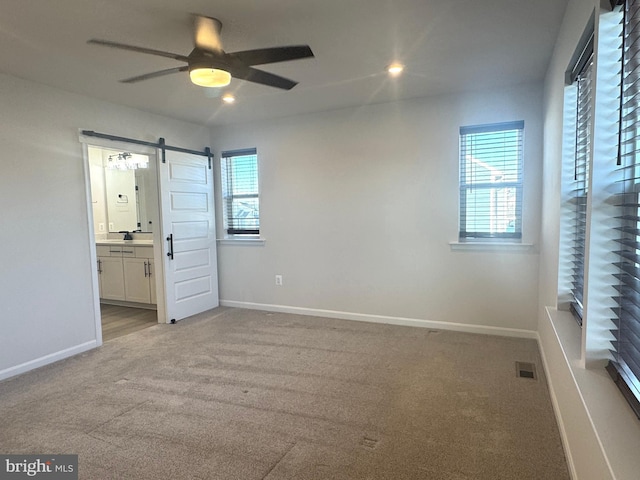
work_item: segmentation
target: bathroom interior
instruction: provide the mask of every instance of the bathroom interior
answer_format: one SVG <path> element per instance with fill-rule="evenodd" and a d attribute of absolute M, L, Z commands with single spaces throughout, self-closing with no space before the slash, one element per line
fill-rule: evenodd
<path fill-rule="evenodd" d="M 127 151 L 88 146 L 88 160 L 96 249 L 103 342 L 155 325 L 158 321 L 156 273 L 154 258 L 153 231 L 159 224 L 157 173 L 153 159 L 148 155 Z"/>

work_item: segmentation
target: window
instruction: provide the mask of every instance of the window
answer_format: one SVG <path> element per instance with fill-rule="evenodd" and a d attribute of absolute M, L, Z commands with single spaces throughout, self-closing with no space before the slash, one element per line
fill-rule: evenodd
<path fill-rule="evenodd" d="M 617 198 L 618 211 L 616 229 L 619 235 L 614 253 L 618 256 L 615 265 L 619 271 L 614 276 L 613 286 L 618 293 L 615 298 L 617 306 L 614 310 L 614 322 L 612 349 L 613 358 L 606 368 L 636 413 L 640 418 L 640 210 L 640 153 L 638 149 L 640 144 L 640 106 L 637 95 L 640 84 L 640 78 L 637 74 L 638 58 L 638 40 L 640 32 L 640 2 L 636 0 L 625 0 L 624 5 L 624 14 L 622 44 L 622 68 L 619 134 L 619 156 L 618 161 L 623 177 L 618 184 L 620 188 Z"/>
<path fill-rule="evenodd" d="M 522 239 L 522 187 L 523 141 L 524 121 L 506 123 L 460 127 L 460 240 L 473 239 Z"/>
<path fill-rule="evenodd" d="M 223 198 L 225 227 L 228 235 L 258 235 L 260 230 L 257 149 L 248 149 L 222 152 L 221 165 L 222 191 Z"/>
<path fill-rule="evenodd" d="M 586 44 L 576 62 L 569 79 L 577 89 L 577 98 L 575 116 L 575 141 L 574 182 L 572 192 L 572 199 L 574 206 L 572 222 L 573 236 L 572 261 L 572 297 L 571 308 L 579 324 L 582 325 L 583 309 L 586 232 L 587 224 L 586 219 L 588 190 L 590 171 L 589 165 L 592 147 L 591 133 L 593 112 L 592 107 L 593 93 L 592 89 L 593 67 L 593 34 L 592 30 Z"/>

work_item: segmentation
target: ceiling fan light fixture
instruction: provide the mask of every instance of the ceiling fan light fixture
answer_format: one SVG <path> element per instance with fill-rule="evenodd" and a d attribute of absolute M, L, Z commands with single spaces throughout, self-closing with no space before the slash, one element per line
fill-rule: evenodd
<path fill-rule="evenodd" d="M 191 81 L 196 85 L 206 87 L 223 87 L 229 85 L 231 80 L 231 74 L 225 70 L 210 68 L 195 68 L 189 71 Z"/>

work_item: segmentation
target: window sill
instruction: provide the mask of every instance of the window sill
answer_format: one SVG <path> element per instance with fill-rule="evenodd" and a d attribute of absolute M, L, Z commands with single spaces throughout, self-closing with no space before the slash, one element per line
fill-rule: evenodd
<path fill-rule="evenodd" d="M 230 238 L 217 239 L 217 243 L 220 245 L 230 245 L 253 246 L 264 246 L 266 241 L 264 238 L 253 237 L 251 238 L 238 238 L 228 237 Z"/>
<path fill-rule="evenodd" d="M 632 410 L 604 368 L 604 363 L 586 367 L 582 360 L 582 332 L 570 311 L 562 311 L 546 306 L 546 316 L 540 327 L 540 344 L 546 368 L 549 374 L 549 384 L 561 430 L 566 435 L 570 450 L 578 451 L 583 455 L 585 446 L 592 444 L 598 445 L 610 469 L 611 478 L 637 478 L 637 473 L 640 468 L 640 458 L 637 454 L 640 448 L 640 423 Z M 596 438 L 591 444 L 592 433 Z M 584 425 L 579 423 L 583 417 Z"/>
<path fill-rule="evenodd" d="M 456 241 L 454 242 L 448 242 L 452 251 L 476 251 L 525 252 L 532 250 L 534 244 L 530 243 L 499 241 L 492 242 L 482 241 L 472 241 L 462 242 Z"/>

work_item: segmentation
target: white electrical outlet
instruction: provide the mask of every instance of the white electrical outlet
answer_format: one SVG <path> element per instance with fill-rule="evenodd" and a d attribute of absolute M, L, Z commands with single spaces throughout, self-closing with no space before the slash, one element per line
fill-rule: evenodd
<path fill-rule="evenodd" d="M 282 275 L 275 275 L 275 282 L 276 286 L 282 286 L 283 284 L 283 279 Z"/>
<path fill-rule="evenodd" d="M 104 232 L 105 230 L 105 223 L 99 223 L 99 230 L 100 232 Z"/>
<path fill-rule="evenodd" d="M 109 230 L 112 231 L 114 230 L 114 225 L 111 221 L 109 224 Z"/>

